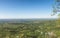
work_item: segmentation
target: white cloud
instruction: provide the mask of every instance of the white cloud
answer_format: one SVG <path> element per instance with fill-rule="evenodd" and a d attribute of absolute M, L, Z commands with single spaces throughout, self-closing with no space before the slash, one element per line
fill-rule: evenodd
<path fill-rule="evenodd" d="M 38 15 L 39 16 L 35 15 L 31 16 L 32 15 L 26 16 L 28 15 L 12 15 L 4 14 L 0 14 L 0 19 L 15 19 L 13 18 L 17 19 L 24 18 L 22 19 L 29 18 L 57 18 L 56 14 L 55 16 L 45 15 L 47 16 L 43 15 L 42 16 Z"/>

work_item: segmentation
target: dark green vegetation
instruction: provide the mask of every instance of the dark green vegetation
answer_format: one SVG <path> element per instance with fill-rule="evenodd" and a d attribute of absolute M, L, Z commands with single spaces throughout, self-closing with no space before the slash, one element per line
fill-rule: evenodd
<path fill-rule="evenodd" d="M 55 19 L 53 20 L 49 19 L 51 20 L 44 19 L 46 20 L 42 19 L 41 20 L 37 19 L 39 20 L 30 20 L 26 21 L 26 20 L 22 22 L 23 21 L 17 21 L 19 22 L 15 21 L 13 21 L 9 20 L 11 21 L 6 21 L 6 20 L 2 22 L 1 20 L 0 23 L 0 38 L 60 38 L 60 26 L 56 24 L 56 20 Z"/>

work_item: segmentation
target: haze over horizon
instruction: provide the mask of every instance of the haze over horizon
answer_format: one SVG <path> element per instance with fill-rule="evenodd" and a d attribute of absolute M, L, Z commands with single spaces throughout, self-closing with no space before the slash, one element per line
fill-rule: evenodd
<path fill-rule="evenodd" d="M 29 18 L 27 19 L 32 18 L 56 18 L 58 16 L 54 15 L 56 16 L 51 16 L 52 12 L 53 8 L 52 10 L 52 5 L 54 2 L 54 0 L 0 0 L 0 19 L 25 19 Z"/>

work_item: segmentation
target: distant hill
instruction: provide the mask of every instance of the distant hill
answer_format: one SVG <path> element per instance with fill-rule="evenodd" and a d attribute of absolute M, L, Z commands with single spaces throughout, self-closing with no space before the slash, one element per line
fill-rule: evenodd
<path fill-rule="evenodd" d="M 2 23 L 6 22 L 13 23 L 20 23 L 21 21 L 21 23 L 33 21 L 41 21 L 52 20 L 57 20 L 54 18 L 35 18 L 31 19 L 0 19 L 0 23 L 4 22 Z"/>

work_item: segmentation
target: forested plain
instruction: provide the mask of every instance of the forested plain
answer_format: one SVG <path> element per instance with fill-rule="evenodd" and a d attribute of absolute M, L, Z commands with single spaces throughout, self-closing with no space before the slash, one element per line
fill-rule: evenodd
<path fill-rule="evenodd" d="M 6 21 L 4 22 L 5 21 L 2 22 L 1 20 L 0 25 L 0 38 L 60 38 L 60 23 L 59 25 L 60 21 L 59 23 L 57 19 L 53 19 L 45 20 L 47 19 L 43 20 L 45 19 L 41 20 L 37 19 L 39 20 L 30 20 L 26 21 L 28 20 L 22 22 L 18 21 L 20 22 L 14 21 L 16 20 L 7 22 Z"/>

